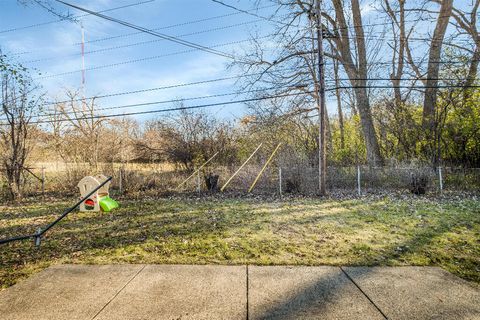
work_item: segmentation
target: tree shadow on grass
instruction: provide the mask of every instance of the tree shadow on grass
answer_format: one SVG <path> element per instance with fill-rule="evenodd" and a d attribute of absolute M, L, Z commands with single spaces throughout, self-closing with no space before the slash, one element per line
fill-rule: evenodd
<path fill-rule="evenodd" d="M 314 318 L 323 319 L 324 315 L 321 313 L 327 311 L 333 303 L 324 297 L 326 296 L 334 297 L 342 292 L 347 284 L 351 284 L 350 282 L 340 281 L 332 286 L 328 280 L 320 279 L 299 292 L 292 295 L 288 298 L 268 308 L 255 316 L 256 319 L 291 319 L 312 318 L 312 313 Z M 431 244 L 434 239 L 451 230 L 456 225 L 448 221 L 441 221 L 441 218 L 436 225 L 426 230 L 419 229 L 412 237 L 399 244 L 392 245 L 385 251 L 376 254 L 376 261 L 381 261 L 385 262 L 395 260 L 397 261 L 412 253 L 419 253 L 427 246 Z M 474 315 L 480 312 L 480 308 L 473 306 L 453 306 L 450 304 L 438 304 L 438 315 L 451 315 L 451 318 L 457 318 L 461 315 Z M 372 259 L 368 259 L 359 256 L 349 265 L 358 266 L 372 265 Z M 355 272 L 357 277 L 367 277 L 375 270 L 371 268 L 361 268 Z M 358 314 L 356 318 L 364 318 L 366 315 Z M 382 318 L 382 314 L 379 312 L 376 314 Z M 432 314 L 432 319 L 437 317 Z M 400 252 L 397 248 L 403 248 Z M 416 315 L 412 314 L 409 316 L 413 317 Z M 423 308 L 420 305 L 416 308 Z M 306 317 L 309 313 L 310 311 L 310 316 Z M 462 224 L 461 220 L 458 224 Z M 480 299 L 480 292 L 478 296 Z"/>
<path fill-rule="evenodd" d="M 0 259 L 3 265 L 9 268 L 16 268 L 26 263 L 43 263 L 65 259 L 72 259 L 79 262 L 85 261 L 82 255 L 94 254 L 98 250 L 103 250 L 103 255 L 125 247 L 141 245 L 148 241 L 157 241 L 156 236 L 162 241 L 173 242 L 173 249 L 185 238 L 201 239 L 212 235 L 221 240 L 226 232 L 235 232 L 241 228 L 250 228 L 257 223 L 254 212 L 249 218 L 250 208 L 237 214 L 225 213 L 224 210 L 231 210 L 231 206 L 208 207 L 204 206 L 199 210 L 191 211 L 192 203 L 178 208 L 183 214 L 172 214 L 172 208 L 147 208 L 132 214 L 129 208 L 124 208 L 121 214 L 95 214 L 74 216 L 63 221 L 47 235 L 40 249 L 36 249 L 31 242 L 16 243 L 0 249 Z M 411 253 L 420 252 L 437 237 L 449 231 L 456 225 L 451 222 L 438 220 L 436 224 L 425 229 L 418 228 L 410 238 L 399 244 L 392 245 L 382 252 L 375 252 L 367 257 L 358 255 L 350 265 L 372 265 L 372 260 L 382 264 L 400 260 Z M 311 285 L 287 299 L 278 303 L 262 313 L 260 318 L 294 319 L 300 317 L 304 309 L 314 305 L 318 312 L 326 312 L 330 306 L 325 299 L 319 301 L 318 291 L 325 287 L 329 296 L 336 292 L 340 294 L 348 281 L 334 286 L 325 283 L 323 278 Z M 300 219 L 296 223 L 305 224 L 319 223 L 339 215 L 336 213 L 331 215 L 325 214 Z M 107 262 L 122 261 L 120 255 L 118 260 L 104 260 Z M 286 224 L 295 224 L 295 218 Z M 289 210 L 281 214 L 289 215 Z M 312 208 L 303 208 L 306 212 Z M 158 255 L 167 254 L 159 251 Z M 400 252 L 397 247 L 403 248 Z M 203 257 L 204 262 L 209 260 Z M 293 209 L 297 214 L 301 213 Z M 370 271 L 366 270 L 365 275 Z"/>

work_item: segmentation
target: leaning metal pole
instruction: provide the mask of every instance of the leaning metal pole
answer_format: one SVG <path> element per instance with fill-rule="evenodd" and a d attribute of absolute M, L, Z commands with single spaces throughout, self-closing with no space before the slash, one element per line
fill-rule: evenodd
<path fill-rule="evenodd" d="M 86 196 L 82 198 L 74 205 L 67 209 L 56 219 L 43 228 L 39 228 L 36 233 L 27 235 L 4 239 L 0 239 L 0 245 L 15 241 L 19 241 L 28 239 L 32 238 L 35 239 L 35 245 L 38 246 L 40 245 L 41 238 L 45 233 L 59 222 L 69 214 L 83 202 L 91 196 L 98 190 L 102 187 L 107 183 L 112 180 L 112 177 L 108 177 L 106 180 L 89 192 Z"/>

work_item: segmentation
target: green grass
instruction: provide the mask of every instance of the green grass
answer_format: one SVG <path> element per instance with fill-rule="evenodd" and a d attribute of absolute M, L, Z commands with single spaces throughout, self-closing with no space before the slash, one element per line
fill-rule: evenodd
<path fill-rule="evenodd" d="M 404 198 L 374 197 L 344 200 L 291 199 L 285 200 L 225 199 L 191 199 L 121 200 L 121 208 L 111 213 L 73 213 L 48 233 L 40 248 L 36 248 L 31 241 L 16 242 L 0 246 L 0 288 L 4 288 L 52 264 L 65 263 L 103 264 L 112 263 L 225 264 L 298 265 L 436 265 L 466 279 L 480 283 L 480 200 L 472 198 L 433 199 L 409 196 Z M 74 200 L 68 202 L 60 201 L 47 204 L 28 204 L 20 206 L 0 206 L 0 238 L 32 232 L 52 220 Z"/>

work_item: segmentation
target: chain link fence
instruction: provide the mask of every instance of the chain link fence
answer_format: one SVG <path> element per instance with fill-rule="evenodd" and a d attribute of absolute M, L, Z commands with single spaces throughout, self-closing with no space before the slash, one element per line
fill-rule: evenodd
<path fill-rule="evenodd" d="M 245 193 L 252 187 L 251 193 L 278 195 L 287 193 L 313 195 L 318 193 L 318 167 L 298 166 L 268 166 L 259 177 L 263 165 L 247 165 L 238 172 L 238 167 L 210 166 L 195 173 L 174 169 L 174 167 L 160 164 L 103 164 L 97 168 L 87 165 L 40 166 L 29 168 L 22 175 L 23 192 L 26 197 L 44 195 L 77 195 L 77 183 L 85 176 L 100 173 L 113 177 L 111 188 L 113 193 L 136 196 L 151 195 L 160 195 L 197 192 L 202 193 L 208 192 L 206 178 L 209 174 L 218 175 L 217 191 L 230 180 L 224 191 L 232 193 Z M 390 167 L 370 167 L 366 166 L 336 167 L 329 166 L 327 170 L 327 190 L 331 192 L 339 191 L 358 195 L 385 191 L 412 192 L 420 188 L 426 193 L 440 193 L 444 191 L 457 191 L 480 192 L 480 168 L 462 168 L 442 167 L 434 170 L 430 167 L 410 167 L 406 168 Z M 5 200 L 8 190 L 6 181 L 3 174 L 0 183 L 0 196 Z"/>

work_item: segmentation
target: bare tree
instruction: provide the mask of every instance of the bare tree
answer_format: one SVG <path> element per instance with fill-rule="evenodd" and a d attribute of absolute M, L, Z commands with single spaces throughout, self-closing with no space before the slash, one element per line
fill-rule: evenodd
<path fill-rule="evenodd" d="M 280 14 L 288 13 L 279 17 L 267 18 L 276 24 L 276 32 L 267 37 L 268 41 L 275 41 L 276 49 L 273 55 L 257 35 L 253 35 L 253 45 L 241 61 L 237 61 L 236 65 L 242 65 L 244 72 L 252 73 L 252 77 L 248 79 L 248 85 L 276 85 L 275 92 L 297 92 L 306 94 L 287 99 L 286 105 L 289 113 L 293 106 L 301 106 L 307 113 L 316 109 L 312 107 L 317 99 L 315 90 L 319 85 L 315 67 L 317 63 L 315 55 L 315 27 L 316 18 L 313 0 L 304 1 L 300 0 L 277 0 Z M 333 13 L 326 9 L 322 14 L 324 19 L 323 31 L 329 40 L 333 53 L 326 52 L 325 55 L 340 62 L 348 76 L 354 89 L 356 104 L 360 117 L 367 150 L 367 162 L 372 165 L 378 165 L 383 162 L 376 135 L 371 112 L 367 84 L 368 58 L 360 8 L 358 0 L 350 0 L 351 6 L 349 14 L 353 17 L 352 23 L 353 27 L 347 22 L 347 13 L 343 6 L 344 1 L 333 0 Z"/>
<path fill-rule="evenodd" d="M 72 16 L 73 15 L 60 13 L 58 9 L 54 7 L 52 3 L 53 3 L 57 2 L 53 0 L 17 0 L 17 2 L 23 5 L 27 5 L 32 4 L 37 5 L 53 15 L 63 20 L 67 20 L 74 21 L 74 17 Z"/>
<path fill-rule="evenodd" d="M 141 137 L 135 141 L 136 150 L 144 160 L 157 162 L 166 161 L 173 163 L 184 169 L 192 170 L 196 164 L 204 162 L 217 152 L 220 151 L 219 157 L 216 157 L 216 162 L 228 163 L 237 157 L 233 139 L 233 133 L 229 124 L 219 122 L 215 117 L 203 112 L 190 112 L 186 110 L 181 111 L 173 114 L 166 118 L 161 118 L 147 122 L 145 131 Z"/>
<path fill-rule="evenodd" d="M 21 66 L 12 65 L 7 63 L 4 55 L 0 55 L 0 76 L 1 92 L 0 133 L 1 154 L 0 157 L 8 184 L 9 195 L 12 200 L 19 200 L 22 196 L 22 174 L 31 149 L 29 142 L 29 136 L 31 125 L 29 124 L 33 114 L 37 109 L 39 100 L 32 99 L 32 92 L 35 88 L 32 85 L 31 81 L 26 73 L 26 69 Z"/>
<path fill-rule="evenodd" d="M 95 112 L 95 98 L 88 100 L 78 98 L 78 92 L 72 91 L 65 92 L 69 100 L 55 104 L 55 115 L 60 116 L 59 121 L 67 125 L 62 126 L 62 136 L 80 136 L 82 139 L 76 139 L 76 142 L 70 146 L 75 148 L 75 154 L 80 155 L 79 159 L 87 162 L 98 170 L 99 158 L 100 137 L 103 125 L 107 120 L 100 117 Z"/>

